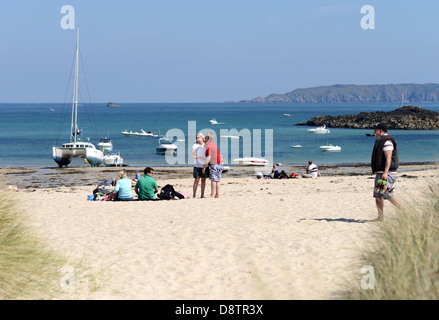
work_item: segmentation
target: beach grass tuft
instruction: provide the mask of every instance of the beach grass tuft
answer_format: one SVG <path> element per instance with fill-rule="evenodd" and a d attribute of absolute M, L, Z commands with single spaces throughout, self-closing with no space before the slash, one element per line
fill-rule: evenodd
<path fill-rule="evenodd" d="M 370 239 L 374 239 L 368 247 L 362 252 L 360 260 L 362 265 L 372 267 L 374 278 L 372 283 L 369 273 L 362 274 L 362 280 L 347 286 L 344 298 L 356 300 L 368 299 L 403 300 L 439 300 L 439 184 L 432 186 L 428 186 L 425 191 L 425 199 L 412 200 L 411 203 L 388 218 L 385 214 L 385 221 L 377 224 L 377 233 L 372 235 Z"/>
<path fill-rule="evenodd" d="M 72 262 L 62 254 L 50 248 L 27 226 L 25 214 L 21 210 L 14 192 L 5 188 L 0 183 L 0 300 L 49 299 L 81 299 L 86 298 L 103 289 L 110 280 L 107 268 L 101 265 L 97 271 L 93 269 L 86 260 Z"/>
<path fill-rule="evenodd" d="M 30 231 L 25 225 L 23 216 L 17 207 L 13 192 L 0 192 L 0 299 L 49 299 L 54 298 L 61 293 L 59 283 L 60 275 L 59 271 L 61 266 L 65 265 L 67 260 L 54 251 L 49 249 L 35 236 Z"/>

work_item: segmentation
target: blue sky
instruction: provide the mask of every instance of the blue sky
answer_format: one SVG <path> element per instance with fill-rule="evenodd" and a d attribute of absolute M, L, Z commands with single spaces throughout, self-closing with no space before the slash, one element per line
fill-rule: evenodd
<path fill-rule="evenodd" d="M 7 1 L 1 0 L 0 8 L 0 102 L 64 102 L 75 45 L 75 31 L 61 29 L 60 22 L 63 16 L 60 12 L 62 5 L 74 6 L 76 23 L 80 26 L 81 50 L 92 102 L 220 102 L 266 96 L 272 93 L 283 93 L 299 88 L 336 84 L 438 83 L 439 79 L 439 23 L 438 19 L 439 1 L 372 1 L 342 0 L 338 1 L 248 0 L 137 0 L 133 1 L 73 0 Z M 372 5 L 375 10 L 375 30 L 363 30 L 359 24 L 364 15 L 360 12 L 362 5 Z"/>

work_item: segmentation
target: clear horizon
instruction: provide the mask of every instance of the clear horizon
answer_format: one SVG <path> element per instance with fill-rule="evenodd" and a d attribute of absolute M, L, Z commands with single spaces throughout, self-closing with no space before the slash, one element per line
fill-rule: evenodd
<path fill-rule="evenodd" d="M 64 100 L 74 53 L 76 37 L 75 31 L 61 28 L 61 20 L 67 15 L 60 10 L 65 5 L 72 5 L 75 11 L 75 25 L 81 26 L 80 45 L 91 101 L 135 103 L 218 103 L 251 99 L 275 93 L 282 94 L 296 89 L 339 84 L 354 84 L 358 85 L 415 83 L 419 84 L 438 83 L 439 65 L 437 61 L 439 45 L 435 40 L 439 30 L 436 15 L 439 3 L 432 1 L 415 2 L 339 0 L 328 3 L 322 0 L 309 3 L 283 0 L 265 1 L 258 0 L 216 1 L 188 0 L 183 3 L 173 0 L 159 2 L 134 0 L 125 2 L 76 0 L 64 3 L 47 0 L 37 1 L 26 1 L 0 3 L 0 22 L 2 47 L 0 51 L 2 66 L 0 81 L 0 103 L 44 103 Z M 365 15 L 359 11 L 365 5 L 372 5 L 375 11 L 375 29 L 363 29 L 360 24 Z"/>

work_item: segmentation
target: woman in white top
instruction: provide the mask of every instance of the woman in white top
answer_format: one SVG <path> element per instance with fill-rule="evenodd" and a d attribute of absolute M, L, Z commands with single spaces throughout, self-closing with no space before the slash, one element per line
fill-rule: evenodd
<path fill-rule="evenodd" d="M 206 178 L 209 177 L 208 167 L 203 175 L 202 171 L 205 163 L 205 151 L 206 153 L 204 138 L 204 136 L 201 132 L 196 135 L 196 141 L 192 147 L 192 151 L 191 156 L 194 160 L 194 164 L 193 175 L 194 179 L 193 188 L 193 197 L 196 198 L 196 191 L 201 178 L 201 198 L 205 198 L 204 197 Z"/>

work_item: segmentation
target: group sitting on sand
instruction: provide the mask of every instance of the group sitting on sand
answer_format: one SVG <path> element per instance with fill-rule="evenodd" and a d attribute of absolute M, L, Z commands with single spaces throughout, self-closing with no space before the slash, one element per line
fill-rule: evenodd
<path fill-rule="evenodd" d="M 174 190 L 172 185 L 168 185 L 162 188 L 161 193 L 158 195 L 158 187 L 155 179 L 153 178 L 154 174 L 154 169 L 147 166 L 144 170 L 144 175 L 140 176 L 139 171 L 135 170 L 135 175 L 134 182 L 128 178 L 126 170 L 120 171 L 116 179 L 110 179 L 102 183 L 97 185 L 97 189 L 102 186 L 114 186 L 114 188 L 104 200 L 129 201 L 134 200 L 132 190 L 133 185 L 138 200 L 180 199 L 187 198 L 183 193 Z M 211 198 L 219 198 L 220 188 L 220 183 L 223 167 L 223 159 L 216 144 L 215 144 L 212 133 L 207 133 L 205 137 L 201 132 L 196 135 L 196 142 L 192 148 L 192 157 L 194 161 L 193 178 L 194 176 L 193 191 L 193 197 L 195 198 L 198 185 L 201 179 L 201 198 L 205 198 L 205 192 L 206 180 L 207 176 L 211 182 Z"/>
<path fill-rule="evenodd" d="M 295 173 L 291 173 L 289 176 L 284 170 L 280 171 L 279 170 L 278 165 L 281 165 L 279 164 L 273 164 L 272 170 L 270 174 L 266 175 L 259 171 L 256 175 L 257 179 L 283 179 L 296 178 L 300 178 L 300 175 L 299 175 Z M 301 175 L 304 178 L 316 178 L 321 175 L 319 171 L 318 166 L 316 165 L 310 160 L 306 169 L 306 173 Z"/>

